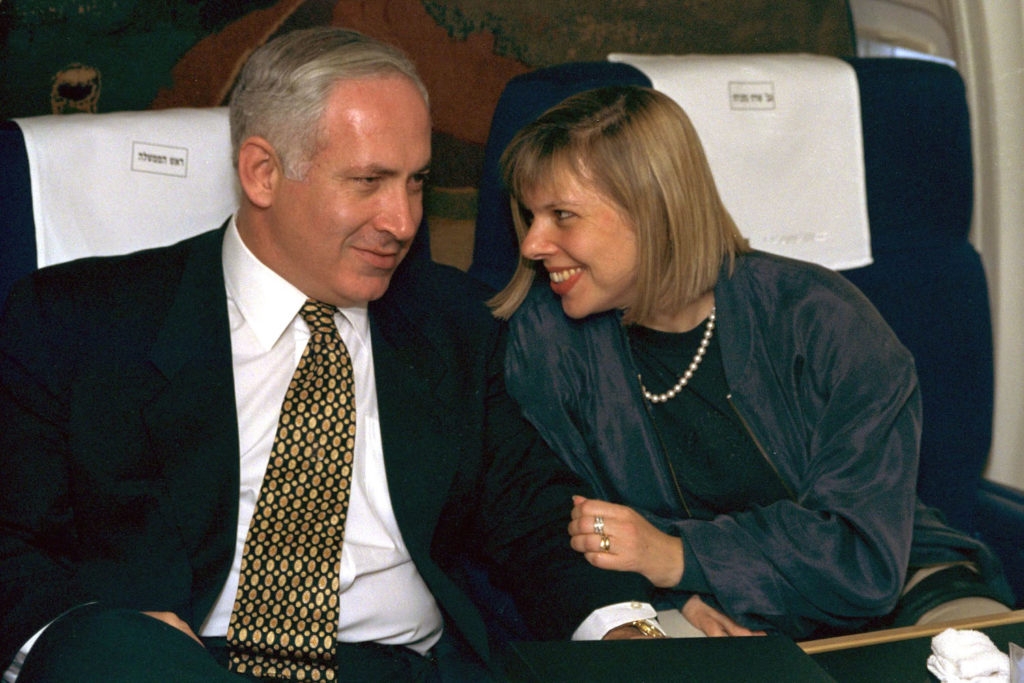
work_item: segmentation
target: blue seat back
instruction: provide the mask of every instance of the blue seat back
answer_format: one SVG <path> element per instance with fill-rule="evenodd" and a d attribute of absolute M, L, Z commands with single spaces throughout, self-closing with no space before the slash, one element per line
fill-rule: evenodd
<path fill-rule="evenodd" d="M 939 63 L 898 59 L 852 59 L 860 85 L 868 204 L 874 264 L 843 273 L 869 297 L 915 357 L 921 385 L 923 406 L 923 425 L 918 492 L 923 501 L 944 511 L 952 525 L 973 531 L 978 487 L 991 445 L 994 394 L 992 333 L 987 284 L 981 258 L 968 240 L 973 204 L 973 169 L 969 119 L 963 81 L 953 68 Z"/>
<path fill-rule="evenodd" d="M 37 259 L 31 197 L 31 186 L 24 140 L 20 129 L 12 122 L 0 122 L 0 203 L 0 303 L 5 299 L 13 283 L 36 268 Z"/>

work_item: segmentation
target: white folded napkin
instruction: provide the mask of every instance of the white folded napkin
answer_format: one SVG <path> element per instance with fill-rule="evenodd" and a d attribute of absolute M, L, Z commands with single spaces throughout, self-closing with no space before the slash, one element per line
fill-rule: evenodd
<path fill-rule="evenodd" d="M 931 646 L 932 652 L 927 661 L 927 669 L 943 683 L 1000 683 L 1009 681 L 1009 656 L 997 649 L 989 637 L 980 631 L 965 629 L 958 630 L 949 628 L 933 637 Z"/>

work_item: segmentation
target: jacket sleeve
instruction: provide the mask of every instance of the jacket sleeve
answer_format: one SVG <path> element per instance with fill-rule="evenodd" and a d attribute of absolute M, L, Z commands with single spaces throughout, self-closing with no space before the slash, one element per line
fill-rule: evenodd
<path fill-rule="evenodd" d="M 562 463 L 524 417 L 519 408 L 506 391 L 503 368 L 504 334 L 497 336 L 489 354 L 484 434 L 487 459 L 475 493 L 477 538 L 482 539 L 479 548 L 497 584 L 512 594 L 533 635 L 543 639 L 567 639 L 593 610 L 616 603 L 648 600 L 649 586 L 640 576 L 596 569 L 570 547 L 567 530 L 574 494 L 592 495 L 590 487 Z"/>
<path fill-rule="evenodd" d="M 0 669 L 4 668 L 24 642 L 39 629 L 66 610 L 92 598 L 76 583 L 69 559 L 61 551 L 73 547 L 71 518 L 65 504 L 68 498 L 68 474 L 64 455 L 68 438 L 61 425 L 66 423 L 67 406 L 56 385 L 67 358 L 48 355 L 45 350 L 52 333 L 41 323 L 28 288 L 21 287 L 10 296 L 7 312 L 0 324 L 0 478 L 5 492 L 0 497 L 0 623 Z"/>
<path fill-rule="evenodd" d="M 854 294 L 809 301 L 786 314 L 775 311 L 776 324 L 763 319 L 747 337 L 754 369 L 729 380 L 733 404 L 763 453 L 789 485 L 793 498 L 703 522 L 686 520 L 675 523 L 703 569 L 715 598 L 729 614 L 747 626 L 778 629 L 796 638 L 856 628 L 893 610 L 904 584 L 913 533 L 921 413 L 920 394 L 912 358 L 873 308 Z"/>
<path fill-rule="evenodd" d="M 0 482 L 0 624 L 0 656 L 12 655 L 34 632 L 70 608 L 94 600 L 111 607 L 175 612 L 194 627 L 201 622 L 224 579 L 234 547 L 234 515 L 237 508 L 237 444 L 226 309 L 219 266 L 220 233 L 215 231 L 178 246 L 132 256 L 81 261 L 39 270 L 12 291 L 0 324 Z M 203 343 L 166 343 L 180 365 L 173 383 L 158 366 L 154 348 L 171 310 L 181 310 L 180 318 L 194 321 L 187 338 Z M 207 296 L 176 296 L 186 272 L 200 274 L 189 289 Z"/>
<path fill-rule="evenodd" d="M 649 589 L 641 576 L 597 570 L 571 548 L 568 532 L 573 494 L 589 494 L 587 485 L 563 464 L 525 418 L 507 390 L 503 369 L 507 327 L 495 320 L 482 302 L 451 293 L 468 291 L 465 274 L 429 263 L 393 279 L 387 294 L 370 313 L 379 333 L 374 345 L 381 424 L 395 514 L 419 570 L 450 617 L 449 623 L 471 638 L 475 619 L 460 607 L 468 596 L 494 607 L 489 595 L 501 600 L 511 596 L 532 637 L 548 640 L 568 638 L 596 608 L 627 601 L 646 600 Z M 486 570 L 486 579 L 502 592 L 478 591 L 477 571 L 466 582 L 462 576 L 466 561 Z M 435 494 L 419 493 L 433 478 Z M 454 578 L 461 596 L 445 588 Z M 425 540 L 430 542 L 428 556 L 421 554 Z"/>

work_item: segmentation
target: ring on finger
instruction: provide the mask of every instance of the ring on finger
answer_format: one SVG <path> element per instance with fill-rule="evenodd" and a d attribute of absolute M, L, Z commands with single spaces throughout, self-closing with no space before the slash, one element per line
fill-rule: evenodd
<path fill-rule="evenodd" d="M 600 547 L 601 551 L 606 552 L 610 551 L 611 542 L 610 538 L 606 535 L 602 534 L 601 536 Z"/>
<path fill-rule="evenodd" d="M 593 524 L 594 533 L 598 535 L 603 535 L 604 531 L 604 523 L 603 516 L 599 515 L 594 517 L 594 526 Z"/>

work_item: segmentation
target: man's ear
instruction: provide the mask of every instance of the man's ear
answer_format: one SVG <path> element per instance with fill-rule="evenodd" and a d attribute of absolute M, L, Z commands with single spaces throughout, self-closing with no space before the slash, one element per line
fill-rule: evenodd
<path fill-rule="evenodd" d="M 243 141 L 238 151 L 238 175 L 241 188 L 251 203 L 260 208 L 268 208 L 272 203 L 277 184 L 283 179 L 284 175 L 280 160 L 271 144 L 264 137 L 252 136 Z"/>

